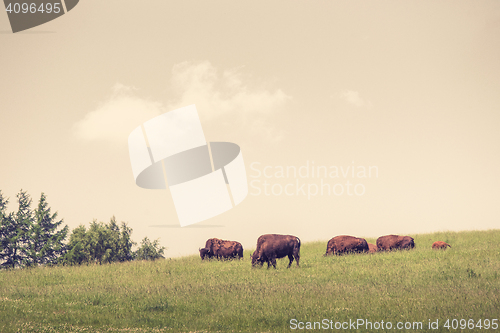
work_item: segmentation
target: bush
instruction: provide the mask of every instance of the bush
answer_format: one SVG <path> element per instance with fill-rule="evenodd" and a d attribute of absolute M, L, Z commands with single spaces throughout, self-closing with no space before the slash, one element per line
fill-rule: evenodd
<path fill-rule="evenodd" d="M 94 220 L 90 225 L 90 229 L 86 230 L 85 226 L 81 225 L 72 232 L 68 246 L 68 251 L 62 263 L 71 265 L 87 263 L 105 263 L 129 261 L 135 257 L 131 247 L 136 244 L 130 238 L 132 231 L 125 222 L 122 222 L 119 228 L 114 215 L 108 224 Z"/>
<path fill-rule="evenodd" d="M 146 236 L 141 242 L 141 246 L 135 253 L 135 258 L 138 260 L 154 260 L 164 258 L 163 254 L 164 254 L 165 247 L 160 247 L 159 243 L 159 239 L 155 240 L 152 243 Z"/>

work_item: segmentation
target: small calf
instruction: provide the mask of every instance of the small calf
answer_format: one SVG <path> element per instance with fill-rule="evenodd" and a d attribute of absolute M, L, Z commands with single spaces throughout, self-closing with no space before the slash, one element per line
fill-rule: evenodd
<path fill-rule="evenodd" d="M 433 243 L 432 246 L 433 249 L 447 249 L 445 248 L 450 247 L 452 246 L 448 244 L 445 242 L 441 241 L 437 241 Z"/>

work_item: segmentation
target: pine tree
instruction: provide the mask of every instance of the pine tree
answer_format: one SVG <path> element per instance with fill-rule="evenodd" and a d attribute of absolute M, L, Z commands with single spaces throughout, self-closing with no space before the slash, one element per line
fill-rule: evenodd
<path fill-rule="evenodd" d="M 2 193 L 0 190 L 0 266 L 4 267 L 3 263 L 7 261 L 10 246 L 10 237 L 11 231 L 9 230 L 11 227 L 13 218 L 12 213 L 7 214 L 8 199 L 4 198 Z"/>
<path fill-rule="evenodd" d="M 28 235 L 27 257 L 26 262 L 27 266 L 36 266 L 40 264 L 47 264 L 52 265 L 58 263 L 58 258 L 64 254 L 66 249 L 64 242 L 68 233 L 68 225 L 64 226 L 61 230 L 57 230 L 63 223 L 62 219 L 57 222 L 57 212 L 51 215 L 51 210 L 46 200 L 46 195 L 42 193 L 37 207 L 34 212 L 33 222 Z"/>
<path fill-rule="evenodd" d="M 32 200 L 26 192 L 21 190 L 17 196 L 18 202 L 18 211 L 14 214 L 9 214 L 6 219 L 4 211 L 2 214 L 2 239 L 1 258 L 3 261 L 0 266 L 6 268 L 14 268 L 17 266 L 24 266 L 27 262 L 27 249 L 29 233 L 32 223 L 33 213 L 31 210 L 31 206 Z"/>
<path fill-rule="evenodd" d="M 6 213 L 8 200 L 4 199 L 0 191 L 0 266 L 4 268 L 11 268 L 27 266 L 35 266 L 41 264 L 55 264 L 65 251 L 64 241 L 68 232 L 68 226 L 64 226 L 61 230 L 57 231 L 63 222 L 63 220 L 57 221 L 57 213 L 51 214 L 51 210 L 48 206 L 45 194 L 42 192 L 38 207 L 33 212 L 31 208 L 32 201 L 29 195 L 25 191 L 21 190 L 17 196 L 18 202 L 18 209 L 16 213 Z"/>

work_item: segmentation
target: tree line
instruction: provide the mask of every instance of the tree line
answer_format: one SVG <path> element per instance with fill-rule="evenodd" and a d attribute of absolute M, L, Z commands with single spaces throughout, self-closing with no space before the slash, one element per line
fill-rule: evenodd
<path fill-rule="evenodd" d="M 152 260 L 164 258 L 165 247 L 159 246 L 159 239 L 152 241 L 145 237 L 136 251 L 131 250 L 137 244 L 131 240 L 132 229 L 124 222 L 118 223 L 114 215 L 107 224 L 94 220 L 87 229 L 83 224 L 73 230 L 69 236 L 70 241 L 66 242 L 69 232 L 69 227 L 63 224 L 63 219 L 59 219 L 57 212 L 52 213 L 47 201 L 46 195 L 42 192 L 36 208 L 32 208 L 33 201 L 26 191 L 21 190 L 17 195 L 17 212 L 6 212 L 9 200 L 5 198 L 0 189 L 0 268 L 33 267 L 40 265 L 77 265 L 94 263 L 98 264 L 136 260 Z"/>

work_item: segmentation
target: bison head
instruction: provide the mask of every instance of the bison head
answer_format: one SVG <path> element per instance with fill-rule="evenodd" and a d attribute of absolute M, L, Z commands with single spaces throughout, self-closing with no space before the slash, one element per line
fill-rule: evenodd
<path fill-rule="evenodd" d="M 251 256 L 252 262 L 252 266 L 256 266 L 258 264 L 262 265 L 263 263 L 258 253 L 257 252 L 256 250 L 255 252 L 253 252 Z"/>
<path fill-rule="evenodd" d="M 205 248 L 201 248 L 203 249 L 199 249 L 201 259 L 203 260 L 204 259 L 207 257 L 210 257 L 210 253 L 209 249 Z"/>

